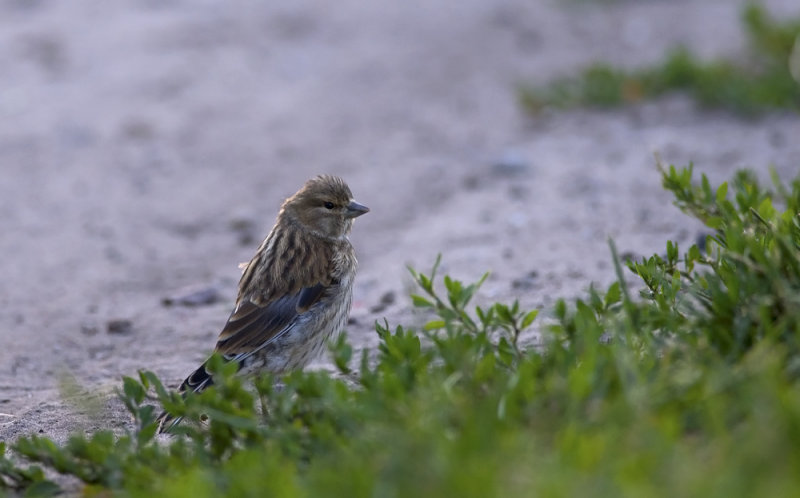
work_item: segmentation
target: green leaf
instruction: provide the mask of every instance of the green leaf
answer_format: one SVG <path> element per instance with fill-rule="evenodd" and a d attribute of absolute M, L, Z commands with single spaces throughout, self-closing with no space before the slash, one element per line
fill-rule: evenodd
<path fill-rule="evenodd" d="M 728 182 L 723 182 L 718 188 L 716 192 L 716 202 L 719 203 L 723 202 L 727 197 L 728 186 Z"/>
<path fill-rule="evenodd" d="M 412 300 L 412 304 L 416 307 L 422 308 L 429 307 L 435 307 L 434 303 L 423 297 L 419 295 L 413 294 L 410 296 Z"/>
<path fill-rule="evenodd" d="M 423 274 L 418 274 L 418 281 L 420 285 L 426 292 L 431 293 L 433 292 L 432 282 L 428 277 Z"/>
<path fill-rule="evenodd" d="M 721 229 L 724 225 L 725 222 L 723 217 L 717 216 L 712 216 L 705 219 L 705 223 L 709 228 L 716 229 Z"/>
<path fill-rule="evenodd" d="M 494 309 L 496 314 L 501 321 L 507 324 L 511 324 L 514 322 L 514 318 L 508 306 L 500 303 L 494 304 Z"/>
<path fill-rule="evenodd" d="M 480 306 L 476 306 L 476 307 L 475 311 L 478 318 L 483 325 L 485 325 L 488 323 L 487 316 L 484 312 Z"/>
<path fill-rule="evenodd" d="M 539 312 L 539 310 L 532 310 L 525 315 L 522 321 L 521 328 L 524 329 L 530 326 L 533 322 L 537 316 Z"/>
<path fill-rule="evenodd" d="M 445 321 L 441 320 L 435 320 L 427 322 L 424 326 L 422 330 L 430 331 L 444 328 L 446 325 Z"/>
<path fill-rule="evenodd" d="M 144 389 L 141 384 L 134 379 L 125 375 L 123 378 L 123 391 L 126 397 L 137 404 L 139 404 L 143 401 L 145 394 Z"/>
<path fill-rule="evenodd" d="M 42 480 L 33 483 L 31 486 L 26 489 L 25 494 L 26 497 L 38 497 L 55 496 L 61 493 L 61 489 L 57 484 L 48 480 Z"/>
<path fill-rule="evenodd" d="M 611 305 L 619 302 L 621 298 L 621 294 L 619 282 L 616 281 L 610 285 L 606 293 L 605 300 L 605 308 L 607 308 Z"/>
<path fill-rule="evenodd" d="M 768 221 L 774 219 L 776 215 L 776 211 L 773 206 L 770 198 L 764 198 L 759 205 L 757 209 L 758 214 L 764 219 Z"/>

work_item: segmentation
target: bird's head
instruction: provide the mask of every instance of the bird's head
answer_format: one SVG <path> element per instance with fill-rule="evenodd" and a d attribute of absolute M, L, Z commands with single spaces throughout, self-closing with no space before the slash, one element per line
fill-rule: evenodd
<path fill-rule="evenodd" d="M 340 239 L 346 236 L 352 228 L 353 219 L 368 212 L 369 208 L 358 203 L 354 199 L 348 186 L 341 178 L 327 175 L 321 175 L 307 181 L 299 191 L 283 203 L 281 214 L 305 228 L 322 237 Z"/>

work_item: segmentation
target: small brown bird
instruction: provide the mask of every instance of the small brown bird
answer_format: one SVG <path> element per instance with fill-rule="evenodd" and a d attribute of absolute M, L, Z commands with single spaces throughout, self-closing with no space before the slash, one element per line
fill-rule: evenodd
<path fill-rule="evenodd" d="M 307 181 L 301 189 L 283 203 L 274 226 L 249 263 L 244 264 L 235 306 L 220 334 L 215 349 L 225 360 L 239 363 L 239 374 L 252 374 L 265 371 L 279 374 L 303 367 L 322 353 L 327 340 L 344 329 L 351 306 L 352 288 L 357 266 L 354 250 L 347 236 L 351 230 L 354 218 L 369 212 L 368 208 L 354 201 L 350 189 L 341 178 L 322 175 Z M 213 380 L 204 363 L 183 382 L 178 390 L 182 393 L 201 391 L 212 384 Z M 167 431 L 181 421 L 164 412 L 159 416 L 160 432 Z"/>

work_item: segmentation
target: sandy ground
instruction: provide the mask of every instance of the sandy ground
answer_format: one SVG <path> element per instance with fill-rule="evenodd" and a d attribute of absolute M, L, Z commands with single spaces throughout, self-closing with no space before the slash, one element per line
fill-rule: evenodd
<path fill-rule="evenodd" d="M 700 112 L 680 96 L 615 112 L 573 111 L 530 118 L 516 104 L 514 87 L 522 82 L 543 83 L 599 58 L 630 66 L 656 61 L 676 42 L 686 43 L 705 56 L 737 55 L 745 43 L 737 20 L 742 2 L 730 0 L 594 2 L 567 1 L 338 1 L 219 1 L 151 0 L 59 2 L 48 0 L 1 0 L 0 5 L 0 317 L 0 440 L 38 432 L 62 441 L 70 431 L 122 427 L 129 422 L 111 393 L 122 377 L 148 368 L 175 385 L 208 354 L 233 302 L 239 270 L 271 226 L 280 203 L 312 175 L 323 172 L 341 175 L 372 212 L 358 220 L 352 238 L 361 261 L 349 334 L 358 348 L 375 346 L 374 320 L 412 324 L 406 263 L 426 270 L 441 251 L 446 272 L 470 280 L 491 269 L 479 301 L 520 299 L 525 306 L 547 309 L 557 297 L 579 296 L 592 281 L 605 286 L 614 278 L 606 239 L 613 236 L 621 252 L 643 255 L 661 251 L 667 238 L 690 243 L 700 228 L 673 208 L 654 168 L 653 152 L 676 165 L 695 161 L 697 169 L 720 181 L 745 165 L 765 174 L 771 164 L 787 179 L 800 167 L 800 116 L 780 114 L 746 122 L 724 113 Z M 165 306 L 162 301 L 193 289 L 216 289 L 219 300 L 204 306 Z M 88 415 L 86 401 L 66 402 L 58 386 L 71 377 L 97 396 Z M 800 14 L 796 0 L 768 2 L 774 13 Z"/>

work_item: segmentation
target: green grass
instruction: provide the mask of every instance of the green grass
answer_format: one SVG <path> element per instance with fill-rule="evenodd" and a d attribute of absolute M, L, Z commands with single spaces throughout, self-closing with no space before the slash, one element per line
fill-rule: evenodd
<path fill-rule="evenodd" d="M 123 496 L 416 496 L 492 496 L 697 497 L 794 496 L 800 494 L 800 264 L 800 179 L 766 189 L 749 172 L 738 173 L 730 183 L 712 187 L 705 177 L 693 184 L 692 168 L 663 168 L 663 183 L 683 211 L 703 221 L 712 232 L 703 251 L 666 242 L 666 254 L 621 265 L 610 243 L 618 280 L 605 290 L 591 289 L 582 300 L 559 301 L 541 327 L 545 345 L 525 351 L 518 337 L 543 318 L 514 304 L 476 308 L 469 303 L 481 282 L 467 284 L 434 275 L 411 270 L 420 293 L 412 297 L 414 305 L 430 313 L 430 322 L 420 330 L 376 324 L 380 342 L 375 357 L 352 358 L 352 349 L 344 337 L 330 347 L 339 375 L 302 371 L 285 376 L 280 390 L 269 377 L 256 380 L 254 390 L 246 390 L 232 367 L 217 360 L 212 366 L 219 380 L 214 388 L 185 400 L 165 390 L 152 372 L 126 379 L 119 393 L 135 421 L 135 427 L 121 437 L 105 431 L 89 436 L 76 434 L 62 447 L 38 435 L 22 438 L 0 453 L 0 476 L 5 489 L 48 496 L 58 490 L 39 467 L 79 477 L 88 495 L 110 491 Z M 155 399 L 186 421 L 168 442 L 155 442 Z M 641 294 L 633 297 L 622 276 L 631 270 L 642 279 Z"/>
<path fill-rule="evenodd" d="M 675 48 L 656 66 L 632 70 L 624 70 L 605 63 L 594 64 L 581 71 L 577 76 L 560 79 L 542 88 L 526 87 L 519 91 L 520 102 L 529 112 L 536 113 L 547 107 L 564 108 L 580 106 L 611 108 L 650 99 L 672 92 L 686 92 L 702 107 L 726 109 L 745 116 L 750 116 L 767 111 L 781 109 L 800 110 L 800 18 L 777 21 L 769 18 L 763 8 L 754 2 L 743 10 L 743 22 L 748 34 L 749 55 L 740 61 L 721 60 L 703 61 L 685 47 Z"/>

